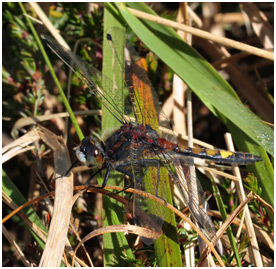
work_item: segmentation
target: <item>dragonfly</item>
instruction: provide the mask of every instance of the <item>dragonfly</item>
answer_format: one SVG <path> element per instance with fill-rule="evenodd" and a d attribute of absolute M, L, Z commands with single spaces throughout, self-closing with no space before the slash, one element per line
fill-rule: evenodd
<path fill-rule="evenodd" d="M 194 158 L 205 159 L 216 163 L 244 165 L 262 161 L 261 157 L 248 153 L 227 151 L 219 149 L 191 148 L 178 143 L 173 135 L 165 135 L 160 131 L 159 127 L 164 125 L 165 120 L 159 120 L 150 107 L 157 106 L 157 102 L 150 103 L 146 109 L 140 101 L 139 91 L 134 90 L 135 86 L 126 83 L 125 87 L 128 89 L 128 96 L 125 102 L 129 111 L 127 115 L 117 107 L 116 100 L 103 92 L 103 82 L 114 83 L 102 75 L 101 72 L 89 65 L 69 50 L 61 46 L 53 39 L 44 35 L 43 39 L 49 48 L 83 81 L 90 90 L 119 122 L 120 126 L 117 130 L 112 130 L 99 141 L 91 137 L 85 137 L 76 150 L 76 154 L 79 161 L 88 166 L 99 167 L 98 171 L 91 176 L 94 176 L 104 170 L 106 171 L 102 185 L 102 189 L 106 186 L 111 170 L 116 170 L 133 179 L 134 183 L 134 188 L 151 193 L 164 200 L 168 199 L 168 188 L 162 187 L 160 183 L 167 173 L 179 190 L 184 201 L 200 229 L 210 241 L 215 236 L 216 232 L 213 222 L 201 206 L 202 198 L 202 189 L 199 183 L 189 171 L 194 164 Z M 155 202 L 138 195 L 134 195 L 134 221 L 136 225 L 148 228 L 162 227 L 166 210 Z M 112 45 L 113 39 L 112 34 L 107 34 L 107 38 L 114 54 L 114 59 L 122 66 Z M 155 176 L 153 185 L 145 182 L 147 176 L 151 178 L 152 172 Z M 144 244 L 151 245 L 153 240 L 143 237 Z M 137 63 L 133 65 L 142 73 L 143 67 Z M 136 81 L 130 74 L 127 80 Z M 139 74 L 136 78 L 143 78 L 147 76 Z M 153 94 L 151 87 L 146 90 Z M 147 217 L 140 212 L 146 212 Z M 195 179 L 196 185 L 191 183 Z"/>

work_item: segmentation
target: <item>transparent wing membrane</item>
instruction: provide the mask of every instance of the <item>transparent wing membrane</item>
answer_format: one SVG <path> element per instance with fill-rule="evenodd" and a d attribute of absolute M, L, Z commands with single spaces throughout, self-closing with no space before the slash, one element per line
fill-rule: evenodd
<path fill-rule="evenodd" d="M 79 57 L 73 53 L 68 49 L 58 44 L 55 40 L 48 36 L 44 35 L 42 37 L 45 42 L 50 49 L 73 71 L 83 82 L 99 100 L 113 115 L 119 122 L 124 123 L 124 114 L 117 109 L 116 103 L 114 103 L 113 98 L 103 93 L 102 88 L 103 90 L 103 78 L 106 84 L 113 85 L 113 82 L 107 78 L 103 77 L 100 71 L 94 68 L 90 65 L 85 62 Z"/>

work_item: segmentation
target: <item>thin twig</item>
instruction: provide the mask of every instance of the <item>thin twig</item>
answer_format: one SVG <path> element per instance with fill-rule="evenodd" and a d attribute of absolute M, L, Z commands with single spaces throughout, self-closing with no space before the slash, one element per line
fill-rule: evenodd
<path fill-rule="evenodd" d="M 253 226 L 252 219 L 251 220 L 249 209 L 247 204 L 244 208 L 245 219 L 245 223 L 247 230 L 248 237 L 251 239 L 251 246 L 249 250 L 251 249 L 250 254 L 252 253 L 251 258 L 255 265 L 255 266 L 259 267 L 263 267 L 262 261 L 260 253 L 256 236 Z M 232 165 L 233 173 L 236 177 L 240 178 L 240 182 L 235 182 L 236 187 L 239 200 L 241 202 L 246 199 L 245 195 L 239 168 L 238 167 L 237 165 Z M 225 134 L 225 138 L 228 150 L 235 151 L 233 142 L 230 133 Z"/>
<path fill-rule="evenodd" d="M 246 51 L 249 53 L 274 61 L 274 53 L 261 49 L 227 38 L 218 36 L 202 30 L 185 25 L 166 19 L 146 13 L 130 8 L 127 9 L 134 15 L 139 18 L 149 20 L 153 22 L 167 26 L 175 29 L 184 31 L 193 35 L 196 36 L 209 40 L 213 41 L 222 45 L 238 49 L 239 50 Z"/>
<path fill-rule="evenodd" d="M 54 37 L 62 46 L 67 48 L 70 49 L 70 48 L 66 42 L 62 37 L 57 30 L 53 25 L 49 19 L 45 14 L 44 12 L 38 4 L 34 2 L 29 2 L 30 5 L 34 10 L 38 16 L 45 26 Z"/>

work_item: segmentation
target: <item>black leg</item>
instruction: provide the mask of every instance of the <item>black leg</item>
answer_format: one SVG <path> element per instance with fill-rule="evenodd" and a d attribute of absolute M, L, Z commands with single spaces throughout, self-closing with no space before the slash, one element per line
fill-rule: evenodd
<path fill-rule="evenodd" d="M 76 160 L 70 167 L 66 173 L 65 176 L 67 176 L 72 169 L 79 161 L 80 160 Z"/>
<path fill-rule="evenodd" d="M 133 179 L 135 179 L 135 176 L 131 173 L 119 167 L 116 167 L 116 170 L 128 176 Z M 142 179 L 137 178 L 140 180 Z"/>
<path fill-rule="evenodd" d="M 91 187 L 99 189 L 104 189 L 105 185 L 106 186 L 110 173 L 111 167 L 109 166 L 108 165 L 107 169 L 104 179 L 103 183 L 101 187 L 98 187 L 91 185 Z M 93 174 L 87 182 L 93 177 L 106 167 L 102 167 L 102 168 L 98 170 L 95 174 Z"/>
<path fill-rule="evenodd" d="M 156 166 L 157 168 L 157 178 L 156 193 L 156 197 L 160 198 L 166 202 L 163 198 L 158 196 L 158 191 L 160 179 L 160 173 L 161 161 L 156 159 L 144 159 L 142 160 L 137 160 L 134 162 L 134 165 L 141 165 L 145 167 L 146 168 L 144 173 L 143 175 L 144 177 L 147 172 L 149 167 L 152 166 Z M 115 169 L 129 176 L 135 180 L 135 176 L 129 172 L 124 170 L 125 169 L 119 168 L 123 166 L 128 166 L 132 164 L 133 164 L 133 162 L 126 162 L 119 165 L 121 166 L 119 167 L 118 167 Z M 138 180 L 142 180 L 140 178 L 136 177 Z"/>
<path fill-rule="evenodd" d="M 64 174 L 66 175 L 61 175 L 53 179 L 56 180 L 62 177 L 66 177 L 72 169 L 79 161 L 77 159 L 70 167 L 66 173 Z M 52 180 L 52 179 L 53 178 L 49 179 Z"/>
<path fill-rule="evenodd" d="M 91 186 L 91 187 L 100 189 L 104 189 L 104 188 L 106 185 L 110 174 L 111 166 L 108 166 L 107 168 L 107 172 L 106 172 L 102 186 L 100 187 Z M 133 178 L 133 175 L 130 173 L 122 169 L 118 168 L 118 170 L 116 167 L 116 170 Z M 131 187 L 133 187 L 133 185 L 128 185 L 130 186 L 127 186 L 122 190 L 112 193 L 114 194 L 118 194 L 126 190 Z M 102 168 L 98 170 L 95 174 L 93 174 L 87 182 L 93 177 L 100 172 L 103 168 L 102 166 Z"/>
<path fill-rule="evenodd" d="M 101 168 L 89 177 L 89 178 L 84 184 L 84 185 L 88 185 L 88 182 L 99 173 L 105 168 L 103 167 Z"/>
<path fill-rule="evenodd" d="M 150 165 L 155 166 L 156 166 L 157 170 L 157 179 L 156 188 L 156 192 L 155 196 L 159 198 L 160 199 L 161 199 L 166 203 L 167 203 L 165 199 L 159 196 L 158 197 L 158 193 L 160 178 L 160 170 L 161 164 L 162 164 L 160 160 L 154 159 L 145 159 L 147 160 L 143 160 L 146 165 L 147 163 L 146 169 L 144 175 L 145 175 Z"/>
<path fill-rule="evenodd" d="M 121 190 L 113 193 L 110 195 L 114 194 L 118 194 L 125 191 L 130 188 L 133 188 L 134 187 L 133 184 L 131 185 L 129 185 L 125 187 Z"/>
<path fill-rule="evenodd" d="M 140 160 L 136 160 L 134 163 L 133 161 L 123 162 L 119 164 L 114 168 L 118 171 L 128 176 L 134 180 L 142 181 L 142 178 L 138 177 L 137 177 L 130 172 L 122 168 L 122 167 L 126 166 L 135 165 L 140 165 L 145 167 L 145 171 L 143 175 L 144 177 L 147 172 L 149 167 L 152 166 L 156 166 L 157 168 L 157 179 L 156 192 L 155 196 L 162 199 L 166 202 L 163 198 L 158 196 L 158 191 L 160 179 L 160 172 L 161 162 L 160 160 L 152 159 L 144 159 Z M 111 166 L 109 165 L 108 164 L 107 169 L 102 186 L 100 187 L 91 186 L 91 187 L 103 189 L 106 185 L 110 174 Z M 85 184 L 86 184 L 95 176 L 106 167 L 103 167 L 100 169 L 89 178 Z M 123 190 L 113 193 L 116 194 L 123 192 L 134 185 L 128 185 L 130 186 L 126 186 Z"/>
<path fill-rule="evenodd" d="M 160 179 L 160 161 L 156 159 L 145 159 L 143 160 L 139 160 L 135 162 L 135 165 L 140 165 L 138 164 L 145 166 L 145 170 L 143 174 L 143 176 L 145 176 L 151 164 L 151 166 L 156 166 L 157 168 L 157 178 L 156 193 L 156 197 L 160 197 L 158 195 L 158 190 Z M 132 178 L 134 177 L 132 176 L 131 176 Z"/>
<path fill-rule="evenodd" d="M 106 186 L 110 173 L 110 171 L 111 167 L 109 166 L 108 165 L 107 169 L 104 179 L 103 183 L 101 187 L 102 188 L 104 188 Z"/>
<path fill-rule="evenodd" d="M 160 164 L 158 161 L 157 168 L 157 178 L 156 193 L 156 197 L 158 197 L 158 191 L 160 179 Z"/>

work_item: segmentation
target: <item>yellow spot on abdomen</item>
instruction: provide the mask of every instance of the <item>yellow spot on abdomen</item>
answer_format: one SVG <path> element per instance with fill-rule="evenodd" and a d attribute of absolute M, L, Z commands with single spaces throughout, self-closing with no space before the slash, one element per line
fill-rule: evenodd
<path fill-rule="evenodd" d="M 233 156 L 234 153 L 233 153 L 229 151 L 219 151 L 221 156 L 223 157 L 221 158 L 228 158 L 229 156 Z"/>

